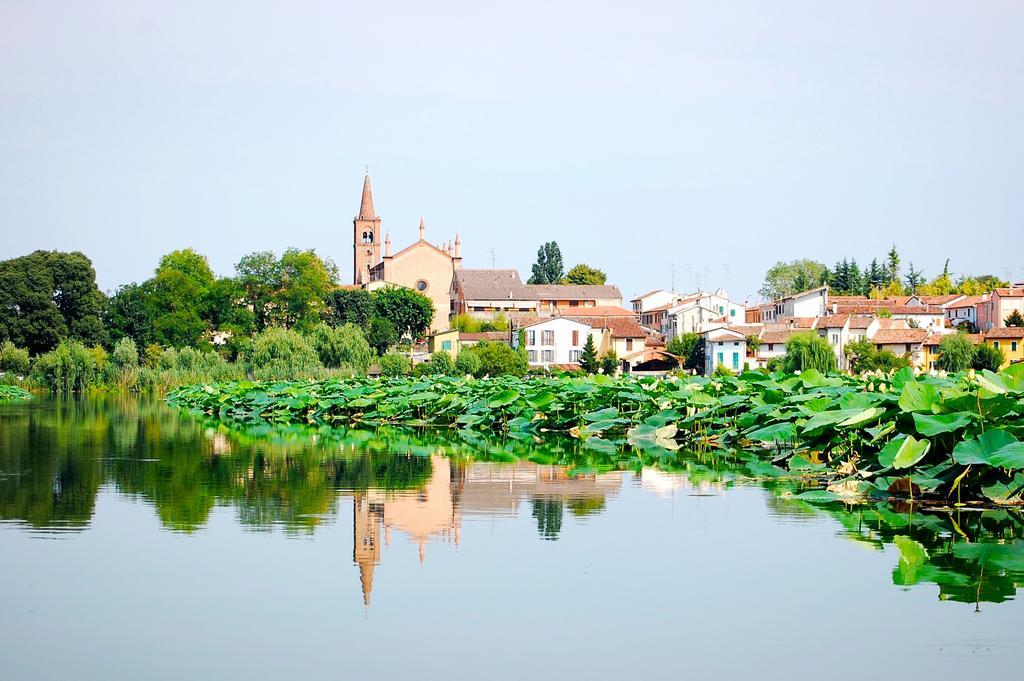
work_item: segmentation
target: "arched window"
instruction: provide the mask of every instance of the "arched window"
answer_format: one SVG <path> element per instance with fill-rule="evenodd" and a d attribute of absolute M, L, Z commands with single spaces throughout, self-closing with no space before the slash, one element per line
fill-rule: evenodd
<path fill-rule="evenodd" d="M 373 244 L 373 233 L 365 231 L 362 234 L 362 242 L 365 244 Z"/>

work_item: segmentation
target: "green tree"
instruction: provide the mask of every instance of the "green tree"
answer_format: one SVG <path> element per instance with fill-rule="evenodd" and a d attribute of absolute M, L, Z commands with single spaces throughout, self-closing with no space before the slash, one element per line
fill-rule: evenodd
<path fill-rule="evenodd" d="M 1007 327 L 1024 327 L 1024 317 L 1019 310 L 1014 310 L 1004 321 Z"/>
<path fill-rule="evenodd" d="M 568 284 L 581 285 L 605 285 L 607 278 L 605 273 L 599 269 L 593 268 L 586 264 L 580 263 L 571 268 L 566 274 L 562 283 Z"/>
<path fill-rule="evenodd" d="M 358 375 L 365 375 L 374 357 L 374 353 L 361 329 L 353 324 L 346 324 L 338 328 L 333 328 L 324 323 L 317 325 L 309 335 L 309 340 L 323 365 L 330 368 L 346 368 Z"/>
<path fill-rule="evenodd" d="M 564 275 L 564 265 L 559 246 L 555 241 L 543 243 L 538 250 L 536 262 L 532 265 L 532 274 L 527 283 L 531 284 L 555 284 L 560 283 Z"/>
<path fill-rule="evenodd" d="M 828 273 L 827 267 L 819 262 L 806 259 L 799 259 L 787 263 L 783 262 L 778 262 L 766 272 L 760 292 L 766 299 L 773 300 L 821 285 L 827 281 Z"/>
<path fill-rule="evenodd" d="M 705 346 L 704 339 L 697 333 L 686 333 L 672 339 L 666 346 L 666 352 L 680 359 L 680 367 L 689 371 L 703 372 L 705 361 Z"/>
<path fill-rule="evenodd" d="M 794 333 L 787 342 L 785 360 L 783 366 L 784 371 L 791 373 L 813 369 L 825 374 L 836 370 L 837 366 L 835 354 L 827 341 L 816 333 L 812 331 Z"/>
<path fill-rule="evenodd" d="M 374 314 L 374 304 L 370 292 L 361 288 L 339 288 L 330 292 L 327 298 L 327 313 L 328 321 L 331 325 L 338 326 L 349 323 L 364 327 L 368 325 Z"/>
<path fill-rule="evenodd" d="M 505 375 L 523 376 L 527 372 L 528 366 L 526 358 L 520 353 L 512 349 L 508 344 L 497 341 L 484 341 L 479 343 L 473 348 L 473 352 L 480 360 L 480 368 L 477 374 L 490 376 Z"/>
<path fill-rule="evenodd" d="M 922 272 L 919 270 L 915 270 L 912 261 L 909 265 L 909 269 L 905 278 L 908 292 L 912 295 L 917 293 L 920 286 L 924 280 Z"/>
<path fill-rule="evenodd" d="M 424 295 L 411 289 L 395 286 L 385 286 L 372 293 L 376 316 L 386 319 L 393 324 L 400 337 L 407 336 L 414 340 L 421 337 L 429 327 L 434 315 L 434 307 L 432 301 Z"/>
<path fill-rule="evenodd" d="M 254 326 L 254 314 L 246 305 L 240 303 L 244 296 L 243 290 L 240 284 L 235 278 L 223 277 L 215 280 L 207 292 L 204 316 L 212 330 L 229 331 L 236 335 L 248 335 L 252 333 Z"/>
<path fill-rule="evenodd" d="M 478 355 L 474 352 L 472 348 L 467 348 L 460 351 L 457 356 L 455 362 L 455 367 L 458 374 L 465 375 L 477 375 L 481 373 L 482 364 Z"/>
<path fill-rule="evenodd" d="M 853 373 L 858 374 L 875 369 L 875 358 L 877 354 L 877 349 L 867 338 L 851 341 L 846 344 L 844 351 L 850 371 Z"/>
<path fill-rule="evenodd" d="M 983 370 L 998 371 L 1005 361 L 1005 355 L 1001 349 L 988 345 L 985 343 L 981 343 L 975 346 L 972 362 L 972 367 L 976 370 Z"/>
<path fill-rule="evenodd" d="M 277 327 L 271 327 L 254 337 L 245 357 L 246 362 L 255 376 L 262 379 L 295 379 L 313 376 L 321 368 L 322 364 L 316 351 L 307 339 L 294 330 Z"/>
<path fill-rule="evenodd" d="M 131 338 L 138 347 L 145 347 L 155 342 L 155 334 L 153 328 L 153 309 L 149 302 L 149 292 L 145 286 L 132 283 L 120 287 L 107 301 L 104 312 L 103 321 L 109 335 L 109 340 L 114 343 L 123 338 Z"/>
<path fill-rule="evenodd" d="M 36 251 L 28 255 L 0 262 L 0 340 L 9 340 L 35 354 L 55 348 L 63 338 L 78 339 L 89 346 L 106 342 L 106 336 L 101 317 L 106 300 L 96 285 L 94 271 L 90 260 L 81 252 Z"/>
<path fill-rule="evenodd" d="M 165 346 L 181 347 L 197 345 L 209 327 L 206 320 L 206 302 L 208 293 L 214 283 L 214 276 L 205 257 L 188 248 L 172 252 L 162 257 L 152 280 L 146 284 L 150 293 L 148 300 L 151 311 L 156 342 Z"/>
<path fill-rule="evenodd" d="M 337 285 L 337 269 L 331 261 L 322 259 L 312 250 L 287 249 L 280 260 L 281 286 L 276 302 L 282 315 L 281 322 L 287 327 L 301 330 L 310 329 L 320 321 L 325 311 L 325 300 Z"/>
<path fill-rule="evenodd" d="M 895 244 L 893 244 L 887 256 L 886 273 L 888 279 L 887 283 L 899 283 L 900 279 L 900 258 Z"/>
<path fill-rule="evenodd" d="M 411 362 L 408 356 L 403 353 L 390 352 L 383 355 L 379 362 L 380 369 L 383 376 L 394 377 L 405 375 L 409 373 L 411 369 Z"/>
<path fill-rule="evenodd" d="M 588 334 L 587 338 L 583 347 L 580 359 L 580 365 L 582 370 L 590 374 L 596 373 L 599 368 L 598 356 L 596 346 L 592 335 Z"/>
<path fill-rule="evenodd" d="M 939 347 L 940 355 L 936 363 L 937 368 L 949 372 L 956 372 L 963 371 L 971 367 L 974 357 L 974 345 L 961 333 L 946 335 L 940 342 Z"/>
<path fill-rule="evenodd" d="M 433 353 L 426 363 L 428 366 L 428 373 L 439 375 L 454 375 L 456 372 L 455 362 L 452 358 L 450 353 L 444 350 Z"/>
<path fill-rule="evenodd" d="M 888 282 L 888 278 L 886 269 L 879 265 L 877 259 L 873 259 L 866 271 L 863 278 L 861 294 L 866 296 L 870 294 L 872 290 L 878 290 L 884 287 Z"/>
<path fill-rule="evenodd" d="M 600 359 L 600 370 L 606 375 L 613 376 L 617 373 L 619 366 L 617 355 L 613 349 L 609 349 Z"/>
<path fill-rule="evenodd" d="M 0 346 L 0 374 L 7 373 L 19 376 L 27 376 L 30 368 L 29 352 L 25 349 L 18 348 L 10 341 L 4 341 Z"/>
<path fill-rule="evenodd" d="M 272 251 L 260 251 L 242 257 L 235 267 L 236 279 L 242 291 L 244 305 L 252 309 L 255 331 L 261 332 L 272 324 L 272 315 L 275 308 L 277 294 L 281 286 L 281 272 L 280 263 Z"/>
<path fill-rule="evenodd" d="M 399 336 L 394 324 L 389 320 L 379 317 L 374 317 L 369 320 L 367 327 L 367 339 L 371 346 L 379 355 L 383 356 L 388 350 L 391 347 L 398 342 Z"/>

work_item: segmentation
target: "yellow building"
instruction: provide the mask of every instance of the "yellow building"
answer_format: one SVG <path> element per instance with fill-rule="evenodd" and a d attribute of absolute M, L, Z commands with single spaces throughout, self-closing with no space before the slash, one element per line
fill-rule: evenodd
<path fill-rule="evenodd" d="M 990 329 L 984 336 L 984 342 L 992 347 L 1000 349 L 1004 353 L 1005 360 L 1002 367 L 1017 363 L 1024 362 L 1024 327 L 1004 327 Z"/>
<path fill-rule="evenodd" d="M 431 354 L 441 351 L 448 352 L 454 359 L 457 355 L 461 348 L 460 343 L 460 332 L 456 330 L 444 330 L 431 334 L 428 339 L 428 349 Z"/>

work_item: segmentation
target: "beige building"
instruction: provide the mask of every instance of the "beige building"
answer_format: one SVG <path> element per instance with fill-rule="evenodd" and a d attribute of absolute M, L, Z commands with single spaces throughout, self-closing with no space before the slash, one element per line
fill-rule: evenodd
<path fill-rule="evenodd" d="M 434 306 L 434 316 L 430 326 L 431 331 L 447 330 L 450 310 L 449 294 L 455 272 L 461 268 L 461 238 L 457 232 L 454 240 L 437 245 L 426 242 L 425 220 L 420 220 L 418 241 L 392 255 L 390 232 L 383 238 L 383 255 L 381 255 L 381 221 L 374 208 L 370 181 L 367 174 L 364 182 L 359 213 L 354 220 L 354 243 L 353 282 L 371 290 L 388 285 L 396 285 L 416 290 L 429 298 Z"/>

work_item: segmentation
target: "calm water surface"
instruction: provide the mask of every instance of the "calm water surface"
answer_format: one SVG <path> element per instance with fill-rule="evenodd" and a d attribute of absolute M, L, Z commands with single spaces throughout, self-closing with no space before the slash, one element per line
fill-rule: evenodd
<path fill-rule="evenodd" d="M 789 498 L 798 481 L 753 482 L 751 470 L 723 461 L 679 458 L 629 470 L 607 453 L 398 433 L 243 432 L 207 423 L 148 398 L 99 398 L 0 404 L 0 660 L 2 679 L 400 678 L 495 679 L 713 678 L 717 679 L 1020 678 L 1024 653 L 1024 608 L 1016 593 L 1024 582 L 1024 521 L 1018 511 L 913 515 L 887 506 L 814 506 Z"/>

